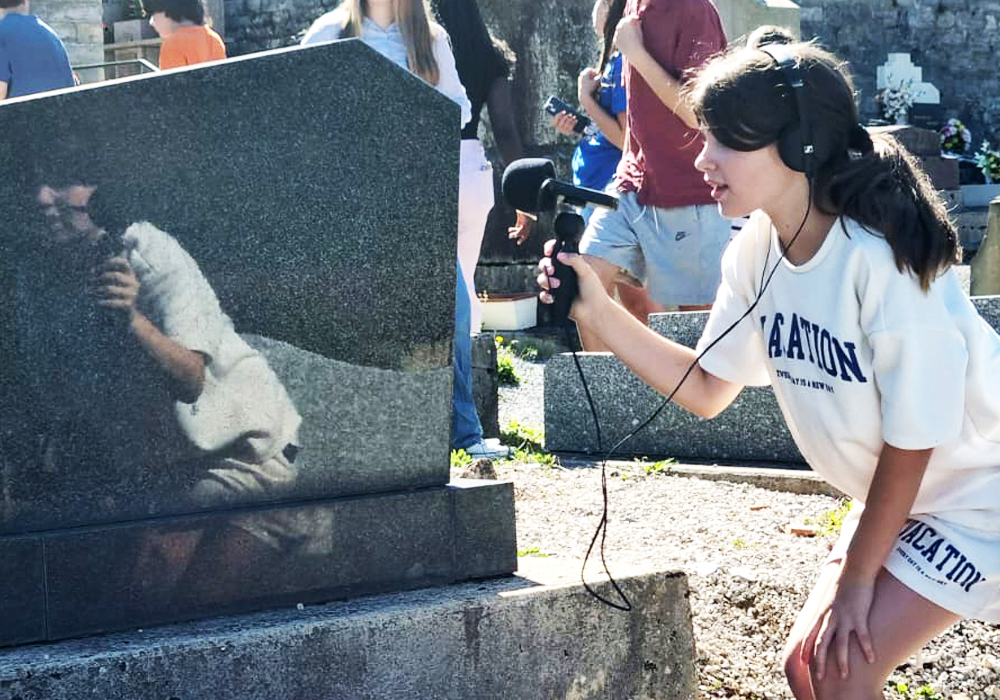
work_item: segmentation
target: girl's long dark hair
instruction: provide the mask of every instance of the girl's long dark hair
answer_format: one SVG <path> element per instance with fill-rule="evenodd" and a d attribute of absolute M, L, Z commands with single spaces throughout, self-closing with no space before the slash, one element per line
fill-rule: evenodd
<path fill-rule="evenodd" d="M 603 44 L 601 48 L 601 57 L 597 72 L 602 73 L 615 49 L 614 42 L 615 31 L 624 14 L 626 0 L 605 0 L 608 6 L 608 10 L 603 33 Z"/>
<path fill-rule="evenodd" d="M 476 0 L 432 0 L 431 4 L 439 22 L 449 34 L 460 79 L 474 105 L 484 103 L 494 80 L 509 77 L 515 62 L 514 54 L 504 42 L 491 34 L 486 26 Z"/>
<path fill-rule="evenodd" d="M 944 202 L 915 158 L 892 135 L 870 133 L 859 125 L 853 82 L 844 62 L 812 43 L 794 43 L 787 45 L 803 77 L 805 106 L 817 160 L 812 178 L 813 203 L 821 212 L 853 218 L 873 234 L 883 236 L 891 247 L 898 270 L 913 272 L 923 289 L 961 256 L 957 233 Z M 781 134 L 801 123 L 796 99 L 781 69 L 772 57 L 756 48 L 735 47 L 709 61 L 691 78 L 688 97 L 697 116 L 721 144 L 736 151 L 751 151 L 777 142 Z"/>

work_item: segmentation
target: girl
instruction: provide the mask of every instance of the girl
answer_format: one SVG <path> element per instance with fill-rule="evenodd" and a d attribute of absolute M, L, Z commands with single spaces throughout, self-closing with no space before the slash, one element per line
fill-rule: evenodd
<path fill-rule="evenodd" d="M 624 11 L 625 0 L 596 0 L 592 12 L 592 26 L 602 44 L 600 61 L 597 68 L 587 67 L 578 76 L 578 101 L 597 129 L 584 135 L 574 152 L 572 163 L 574 185 L 603 190 L 611 183 L 622 154 L 626 123 L 626 96 L 622 72 L 622 57 L 614 42 L 615 31 Z M 579 135 L 574 130 L 578 119 L 565 111 L 551 118 L 552 126 L 561 133 L 570 136 Z M 593 209 L 588 207 L 582 214 L 586 220 Z"/>
<path fill-rule="evenodd" d="M 461 107 L 461 126 L 466 125 L 472 117 L 471 104 L 459 79 L 447 32 L 431 21 L 426 0 L 343 0 L 336 9 L 318 18 L 304 35 L 302 45 L 351 37 L 357 37 L 397 65 L 417 75 Z M 453 412 L 451 441 L 453 449 L 462 449 L 475 458 L 506 457 L 510 452 L 495 439 L 484 440 L 472 393 L 471 364 L 471 301 L 463 283 L 462 265 L 459 260 L 457 276 L 454 352 Z"/>
<path fill-rule="evenodd" d="M 160 49 L 159 68 L 164 69 L 180 67 L 210 61 L 226 59 L 225 45 L 221 37 L 206 24 L 206 13 L 202 0 L 146 0 L 145 9 L 150 16 L 150 23 L 163 39 Z"/>
<path fill-rule="evenodd" d="M 711 61 L 694 79 L 689 97 L 707 140 L 696 161 L 724 217 L 753 214 L 724 254 L 722 283 L 697 351 L 658 337 L 609 300 L 594 273 L 578 256 L 560 255 L 579 274 L 580 294 L 571 311 L 578 323 L 586 324 L 645 380 L 700 416 L 713 417 L 731 403 L 744 385 L 772 385 L 793 436 L 812 468 L 856 501 L 855 508 L 793 627 L 785 651 L 785 673 L 797 700 L 878 699 L 888 674 L 926 641 L 963 617 L 1000 622 L 1000 338 L 975 311 L 950 266 L 959 256 L 956 231 L 926 175 L 900 145 L 889 136 L 872 137 L 859 125 L 852 83 L 841 61 L 810 43 L 792 43 L 782 61 L 780 49 L 738 48 Z M 539 282 L 547 289 L 558 289 L 549 258 L 542 261 Z"/>
<path fill-rule="evenodd" d="M 515 57 L 509 47 L 489 33 L 475 0 L 433 0 L 433 6 L 442 25 L 451 38 L 460 79 L 470 98 L 472 119 L 463 127 L 460 157 L 458 256 L 471 306 L 471 331 L 476 334 L 481 326 L 481 306 L 475 290 L 474 278 L 489 214 L 495 203 L 493 169 L 478 138 L 479 119 L 483 106 L 487 107 L 491 129 L 503 162 L 508 164 L 522 156 L 522 143 L 517 129 L 510 80 Z M 529 219 L 520 212 L 513 229 L 525 238 L 530 230 Z"/>
<path fill-rule="evenodd" d="M 592 12 L 592 26 L 601 44 L 601 57 L 597 68 L 587 67 L 578 76 L 578 102 L 598 129 L 583 136 L 572 155 L 573 184 L 602 191 L 613 182 L 624 145 L 626 122 L 626 96 L 622 66 L 622 56 L 615 46 L 616 29 L 624 14 L 625 0 L 596 0 Z M 615 285 L 616 294 L 623 305 L 639 318 L 645 318 L 657 307 L 651 306 L 645 289 L 620 282 Z M 560 133 L 571 136 L 579 135 L 574 130 L 578 118 L 565 112 L 552 116 L 552 126 Z M 586 222 L 595 208 L 588 206 L 581 213 Z"/>
<path fill-rule="evenodd" d="M 430 21 L 429 11 L 425 0 L 343 0 L 336 9 L 321 16 L 310 26 L 300 44 L 305 45 L 345 38 L 358 37 L 371 47 L 396 64 L 423 79 L 460 106 L 463 127 L 471 118 L 471 106 L 458 75 L 448 36 L 440 26 Z"/>

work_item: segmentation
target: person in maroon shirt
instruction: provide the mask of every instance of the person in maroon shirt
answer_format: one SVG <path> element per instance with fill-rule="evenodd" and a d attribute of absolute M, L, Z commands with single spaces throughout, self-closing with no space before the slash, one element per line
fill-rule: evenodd
<path fill-rule="evenodd" d="M 726 39 L 718 13 L 710 0 L 629 0 L 615 40 L 626 61 L 627 133 L 624 153 L 617 171 L 615 185 L 621 199 L 617 210 L 599 210 L 590 220 L 579 247 L 608 290 L 622 279 L 646 288 L 650 301 L 646 312 L 630 310 L 645 323 L 647 313 L 671 305 L 685 310 L 710 307 L 719 283 L 720 257 L 731 236 L 731 223 L 719 214 L 701 174 L 693 166 L 703 141 L 694 115 L 682 98 L 684 72 L 726 47 Z M 581 340 L 586 350 L 605 350 L 595 336 L 581 328 Z"/>

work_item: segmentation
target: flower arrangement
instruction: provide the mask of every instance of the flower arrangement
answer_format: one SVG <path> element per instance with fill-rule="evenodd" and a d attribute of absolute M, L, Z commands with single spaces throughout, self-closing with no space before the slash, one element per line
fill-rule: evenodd
<path fill-rule="evenodd" d="M 940 138 L 941 148 L 944 153 L 959 155 L 967 151 L 971 145 L 972 138 L 971 133 L 967 127 L 957 118 L 950 118 L 940 130 Z"/>
<path fill-rule="evenodd" d="M 915 102 L 916 94 L 912 79 L 903 80 L 894 85 L 891 76 L 887 76 L 887 86 L 880 91 L 878 99 L 885 115 L 889 119 L 899 120 L 904 117 Z"/>
<path fill-rule="evenodd" d="M 989 142 L 984 140 L 980 149 L 974 156 L 974 161 L 985 177 L 988 184 L 1000 183 L 1000 152 L 991 148 Z"/>

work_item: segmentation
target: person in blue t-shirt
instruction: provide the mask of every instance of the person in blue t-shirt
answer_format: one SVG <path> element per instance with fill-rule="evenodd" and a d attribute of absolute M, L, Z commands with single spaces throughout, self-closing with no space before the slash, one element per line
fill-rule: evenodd
<path fill-rule="evenodd" d="M 622 57 L 614 45 L 614 33 L 624 9 L 625 0 L 596 0 L 592 14 L 593 29 L 603 43 L 599 68 L 587 67 L 578 76 L 578 101 L 592 123 L 584 133 L 573 155 L 572 164 L 574 185 L 603 190 L 612 180 L 621 157 L 624 143 L 626 96 L 622 73 Z M 573 130 L 577 123 L 577 117 L 564 111 L 552 117 L 552 126 L 561 133 L 572 136 L 579 135 Z M 591 213 L 589 209 L 582 213 L 586 220 Z"/>
<path fill-rule="evenodd" d="M 29 13 L 29 0 L 0 0 L 0 99 L 15 97 L 62 88 L 74 86 L 75 82 L 66 50 L 58 35 L 48 25 Z"/>
<path fill-rule="evenodd" d="M 622 57 L 616 48 L 614 39 L 617 27 L 624 13 L 625 0 L 596 0 L 592 13 L 593 28 L 601 43 L 601 58 L 599 67 L 586 67 L 578 76 L 578 99 L 581 106 L 591 120 L 591 124 L 582 136 L 572 158 L 573 181 L 575 185 L 603 191 L 612 183 L 624 147 L 627 103 L 622 68 Z M 622 283 L 616 285 L 617 296 L 628 309 L 646 316 L 650 310 L 648 297 L 644 289 Z M 578 117 L 566 112 L 561 112 L 551 118 L 553 127 L 562 134 L 578 136 L 574 129 Z M 594 211 L 593 206 L 587 206 L 580 211 L 586 222 Z"/>

